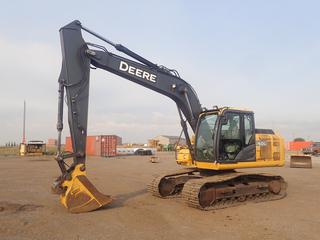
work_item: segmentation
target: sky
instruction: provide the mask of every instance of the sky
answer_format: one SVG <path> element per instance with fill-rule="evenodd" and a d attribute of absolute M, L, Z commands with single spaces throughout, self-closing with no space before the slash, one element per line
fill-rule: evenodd
<path fill-rule="evenodd" d="M 57 82 L 61 65 L 61 55 L 59 35 L 59 28 L 76 19 L 80 20 L 84 26 L 115 42 L 122 44 L 151 61 L 178 70 L 181 77 L 191 84 L 196 91 L 203 107 L 222 106 L 229 106 L 249 109 L 255 112 L 256 126 L 260 128 L 272 128 L 288 141 L 299 136 L 309 140 L 320 141 L 320 113 L 318 104 L 320 85 L 320 29 L 320 1 L 280 1 L 276 0 L 262 1 L 231 1 L 172 1 L 168 0 L 156 1 L 21 1 L 10 0 L 2 3 L 0 11 L 0 84 L 0 146 L 9 141 L 20 142 L 22 138 L 23 100 L 27 101 L 26 140 L 46 140 L 57 136 L 56 130 L 58 87 Z M 175 103 L 164 96 L 102 70 L 91 70 L 88 135 L 116 134 L 122 137 L 125 143 L 144 142 L 157 135 L 179 135 L 181 130 Z M 84 35 L 86 39 L 98 44 L 103 44 L 100 40 Z M 65 120 L 64 136 L 69 135 L 68 124 Z M 117 52 L 108 46 L 109 51 Z"/>

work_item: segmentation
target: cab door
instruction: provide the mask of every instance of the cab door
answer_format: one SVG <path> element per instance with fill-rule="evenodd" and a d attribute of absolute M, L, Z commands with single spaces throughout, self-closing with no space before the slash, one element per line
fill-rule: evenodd
<path fill-rule="evenodd" d="M 226 111 L 221 118 L 218 131 L 217 138 L 217 156 L 218 162 L 228 162 L 232 163 L 237 162 L 251 161 L 255 161 L 255 135 L 254 118 L 252 112 L 233 111 Z"/>

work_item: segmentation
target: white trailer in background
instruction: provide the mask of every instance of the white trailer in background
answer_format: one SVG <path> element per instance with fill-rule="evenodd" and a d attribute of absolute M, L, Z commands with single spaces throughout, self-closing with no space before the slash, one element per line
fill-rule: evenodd
<path fill-rule="evenodd" d="M 155 155 L 157 151 L 157 149 L 155 148 L 142 147 L 126 148 L 117 147 L 117 155 Z"/>

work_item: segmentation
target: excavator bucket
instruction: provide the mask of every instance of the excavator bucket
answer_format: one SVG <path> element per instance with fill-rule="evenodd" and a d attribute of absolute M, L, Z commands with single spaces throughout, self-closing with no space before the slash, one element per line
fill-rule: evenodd
<path fill-rule="evenodd" d="M 293 168 L 312 168 L 312 157 L 307 155 L 291 155 L 290 160 L 290 167 Z"/>
<path fill-rule="evenodd" d="M 75 168 L 71 175 L 72 175 L 71 181 L 66 181 L 61 185 L 67 190 L 62 194 L 60 196 L 60 200 L 63 205 L 67 208 L 69 212 L 74 213 L 80 213 L 92 211 L 109 204 L 112 202 L 112 197 L 103 194 L 96 189 L 94 185 L 90 182 L 86 176 L 86 172 L 81 170 L 85 166 L 82 164 L 78 164 Z"/>

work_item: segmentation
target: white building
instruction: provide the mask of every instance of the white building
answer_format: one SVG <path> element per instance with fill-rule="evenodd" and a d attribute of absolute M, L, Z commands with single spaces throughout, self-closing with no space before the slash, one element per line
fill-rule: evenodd
<path fill-rule="evenodd" d="M 158 143 L 158 144 L 165 145 L 171 144 L 174 145 L 178 143 L 178 141 L 179 141 L 179 145 L 183 145 L 187 143 L 186 142 L 184 138 L 181 138 L 180 141 L 179 140 L 179 136 L 173 136 L 163 135 L 159 135 L 157 136 L 152 139 L 160 141 Z"/>

